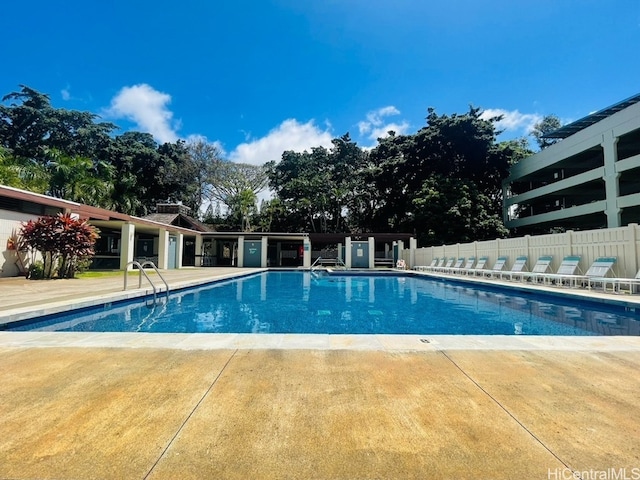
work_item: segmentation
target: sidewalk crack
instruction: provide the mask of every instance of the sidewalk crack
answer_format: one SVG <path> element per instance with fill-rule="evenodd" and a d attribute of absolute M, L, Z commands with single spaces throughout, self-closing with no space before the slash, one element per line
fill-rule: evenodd
<path fill-rule="evenodd" d="M 480 390 L 486 395 L 522 428 L 538 443 L 563 465 L 575 475 L 579 473 L 571 467 L 526 426 L 506 407 L 484 388 L 473 378 L 444 351 L 440 350 L 439 352 L 456 368 Z"/>
<path fill-rule="evenodd" d="M 172 445 L 187 423 L 211 391 L 231 361 L 239 351 L 237 348 L 228 359 L 218 374 L 214 379 L 202 396 L 179 427 L 150 469 L 143 478 L 146 479 L 150 476 L 156 467 L 165 455 L 168 450 Z"/>

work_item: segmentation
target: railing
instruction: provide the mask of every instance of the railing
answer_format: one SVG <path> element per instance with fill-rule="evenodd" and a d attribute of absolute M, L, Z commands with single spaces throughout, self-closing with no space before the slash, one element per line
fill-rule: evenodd
<path fill-rule="evenodd" d="M 343 261 L 339 258 L 326 258 L 318 257 L 313 263 L 310 268 L 312 272 L 313 271 L 321 267 L 323 267 L 327 264 L 340 267 L 346 270 L 347 268 Z"/>
<path fill-rule="evenodd" d="M 164 284 L 166 289 L 165 292 L 167 299 L 169 295 L 169 288 L 168 284 L 164 278 L 159 271 L 154 263 L 150 261 L 146 261 L 141 264 L 136 261 L 132 261 L 127 263 L 124 272 L 124 285 L 123 290 L 127 290 L 128 271 L 128 267 L 132 265 L 137 267 L 139 271 L 139 283 L 138 288 L 142 288 L 142 276 L 144 276 L 151 286 L 153 290 L 154 305 L 156 304 L 157 298 L 158 289 L 156 286 L 144 270 L 146 266 L 152 267 Z"/>

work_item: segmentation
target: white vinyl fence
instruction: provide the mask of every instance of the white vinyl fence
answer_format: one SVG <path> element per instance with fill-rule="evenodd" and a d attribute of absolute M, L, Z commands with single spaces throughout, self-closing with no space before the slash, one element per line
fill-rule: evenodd
<path fill-rule="evenodd" d="M 461 258 L 488 256 L 487 268 L 491 268 L 499 256 L 509 256 L 505 269 L 510 269 L 517 256 L 528 256 L 527 268 L 530 270 L 540 256 L 553 255 L 552 270 L 556 271 L 564 256 L 581 256 L 580 270 L 584 273 L 598 257 L 617 257 L 614 273 L 617 277 L 634 277 L 640 267 L 640 230 L 638 224 L 631 224 L 625 227 L 582 231 L 568 231 L 564 233 L 491 240 L 468 243 L 417 248 L 414 253 L 415 262 L 410 264 L 411 252 L 408 248 L 403 251 L 403 257 L 410 267 L 429 265 L 434 258 L 450 257 Z"/>

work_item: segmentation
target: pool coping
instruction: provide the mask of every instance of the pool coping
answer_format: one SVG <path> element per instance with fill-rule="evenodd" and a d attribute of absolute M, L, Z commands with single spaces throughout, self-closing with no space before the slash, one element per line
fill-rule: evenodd
<path fill-rule="evenodd" d="M 24 348 L 29 347 L 127 348 L 160 348 L 185 350 L 218 349 L 285 349 L 418 351 L 461 350 L 541 350 L 586 351 L 640 351 L 640 336 L 542 336 L 520 335 L 403 335 L 281 334 L 163 333 L 62 332 L 31 331 L 17 332 L 0 331 L 0 347 Z M 562 297 L 616 305 L 640 310 L 640 297 L 625 297 L 601 292 L 535 285 L 517 284 L 500 280 L 437 274 L 407 270 L 396 271 L 414 276 L 424 276 L 461 283 L 474 283 L 483 285 Z M 0 325 L 65 311 L 90 307 L 111 302 L 124 301 L 149 296 L 149 290 L 143 289 L 113 292 L 71 300 L 52 302 L 36 307 L 22 307 L 1 312 Z M 172 291 L 185 289 L 260 273 L 271 269 L 256 269 L 250 272 L 244 271 L 225 274 L 206 280 L 200 279 L 177 282 L 170 287 Z"/>

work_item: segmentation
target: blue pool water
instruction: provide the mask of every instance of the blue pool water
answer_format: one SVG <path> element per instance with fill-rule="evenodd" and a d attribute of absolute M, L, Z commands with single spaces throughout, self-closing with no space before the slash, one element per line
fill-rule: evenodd
<path fill-rule="evenodd" d="M 267 333 L 394 334 L 575 335 L 638 335 L 638 322 L 636 314 L 585 302 L 563 302 L 554 297 L 533 295 L 510 289 L 484 288 L 459 282 L 443 281 L 408 275 L 361 276 L 357 275 L 330 275 L 306 272 L 279 271 L 271 272 L 214 283 L 194 289 L 172 292 L 168 300 L 152 307 L 142 302 L 111 304 L 78 312 L 44 318 L 39 321 L 5 327 L 9 330 L 130 332 L 166 332 Z"/>

